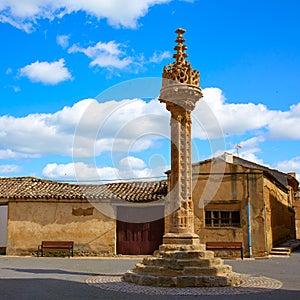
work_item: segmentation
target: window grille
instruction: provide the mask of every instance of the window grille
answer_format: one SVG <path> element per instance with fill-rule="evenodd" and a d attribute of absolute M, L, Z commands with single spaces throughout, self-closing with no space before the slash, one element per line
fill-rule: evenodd
<path fill-rule="evenodd" d="M 205 213 L 205 223 L 206 227 L 240 227 L 240 211 L 222 211 L 210 210 L 206 210 Z"/>

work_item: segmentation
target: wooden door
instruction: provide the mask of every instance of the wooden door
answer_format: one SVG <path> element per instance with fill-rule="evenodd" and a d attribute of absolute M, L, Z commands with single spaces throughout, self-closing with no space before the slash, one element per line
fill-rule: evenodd
<path fill-rule="evenodd" d="M 144 255 L 153 254 L 154 251 L 158 249 L 159 245 L 161 245 L 164 232 L 164 219 L 162 219 L 141 223 L 136 223 L 117 220 L 117 253 L 127 255 Z M 118 214 L 123 214 L 130 209 L 130 213 L 137 214 L 139 213 L 139 209 L 129 208 L 125 208 L 123 207 L 118 209 Z"/>

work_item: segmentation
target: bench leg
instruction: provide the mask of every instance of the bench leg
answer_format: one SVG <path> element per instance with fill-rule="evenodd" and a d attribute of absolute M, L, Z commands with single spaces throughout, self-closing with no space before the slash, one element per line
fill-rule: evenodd
<path fill-rule="evenodd" d="M 68 250 L 68 258 L 72 257 L 71 256 L 71 254 L 73 258 L 73 247 L 69 247 Z"/>
<path fill-rule="evenodd" d="M 241 257 L 243 261 L 244 258 L 244 247 L 242 247 L 241 250 Z"/>
<path fill-rule="evenodd" d="M 37 254 L 38 258 L 40 256 L 41 246 L 42 245 L 38 245 L 38 249 Z"/>

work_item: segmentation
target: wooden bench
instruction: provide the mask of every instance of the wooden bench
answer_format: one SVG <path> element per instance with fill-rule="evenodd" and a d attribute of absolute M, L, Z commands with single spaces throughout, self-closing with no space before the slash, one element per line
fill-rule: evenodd
<path fill-rule="evenodd" d="M 207 242 L 206 245 L 206 250 L 210 250 L 214 251 L 219 250 L 239 250 L 241 254 L 241 258 L 244 259 L 244 250 L 243 243 L 241 242 Z"/>
<path fill-rule="evenodd" d="M 68 252 L 68 257 L 70 258 L 71 254 L 73 258 L 73 252 L 74 242 L 72 241 L 42 241 L 41 245 L 38 246 L 38 256 L 43 256 L 44 254 L 44 250 L 49 250 L 47 251 L 54 250 L 67 250 Z"/>

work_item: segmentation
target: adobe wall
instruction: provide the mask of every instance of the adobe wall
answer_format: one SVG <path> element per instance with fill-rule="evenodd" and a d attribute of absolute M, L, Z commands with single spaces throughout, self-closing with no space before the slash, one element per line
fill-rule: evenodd
<path fill-rule="evenodd" d="M 114 254 L 116 229 L 115 220 L 109 218 L 98 211 L 89 203 L 72 203 L 50 202 L 39 202 L 35 201 L 31 202 L 9 202 L 8 211 L 8 226 L 7 247 L 6 251 L 7 255 L 23 255 L 36 253 L 38 245 L 44 240 L 70 240 L 74 241 L 74 251 L 79 255 Z"/>

